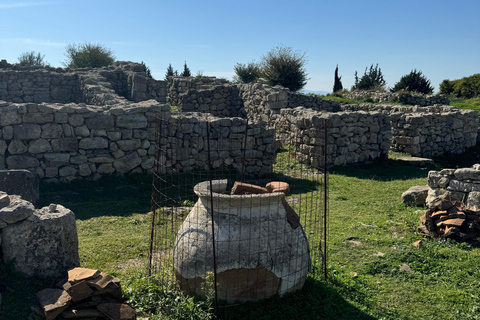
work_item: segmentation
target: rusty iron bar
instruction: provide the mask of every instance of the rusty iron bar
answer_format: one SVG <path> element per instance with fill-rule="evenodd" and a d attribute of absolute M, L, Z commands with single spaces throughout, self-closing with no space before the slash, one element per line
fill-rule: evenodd
<path fill-rule="evenodd" d="M 214 308 L 215 314 L 218 314 L 218 301 L 217 278 L 217 274 L 216 251 L 215 240 L 214 219 L 213 192 L 211 168 L 212 162 L 211 164 L 210 147 L 210 125 L 208 120 L 206 124 L 207 134 L 207 158 L 208 176 L 210 188 L 210 195 L 211 215 L 212 225 L 211 223 L 212 235 L 212 243 L 213 257 L 214 279 L 214 290 L 215 294 L 214 303 Z"/>

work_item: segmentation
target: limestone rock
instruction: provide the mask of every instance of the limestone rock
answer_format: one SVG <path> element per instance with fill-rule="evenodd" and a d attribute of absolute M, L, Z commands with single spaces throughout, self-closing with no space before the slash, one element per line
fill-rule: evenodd
<path fill-rule="evenodd" d="M 113 162 L 113 165 L 117 172 L 121 173 L 125 173 L 135 168 L 141 164 L 142 160 L 135 151 L 131 153 L 117 159 Z"/>
<path fill-rule="evenodd" d="M 63 273 L 72 268 L 79 265 L 78 242 L 75 218 L 73 212 L 58 204 L 55 212 L 50 212 L 49 208 L 45 207 L 36 211 L 28 219 L 21 222 L 9 225 L 2 230 L 2 243 L 3 257 L 5 261 L 10 261 L 15 259 L 15 265 L 17 269 L 29 276 L 36 275 L 45 277 L 48 276 L 56 276 Z"/>
<path fill-rule="evenodd" d="M 429 190 L 429 186 L 413 186 L 403 193 L 401 197 L 403 203 L 404 203 L 411 206 L 424 206 Z"/>
<path fill-rule="evenodd" d="M 476 206 L 479 210 L 480 208 L 480 192 L 476 191 L 469 192 L 467 200 L 466 205 L 467 208 L 472 208 Z"/>
<path fill-rule="evenodd" d="M 92 269 L 76 267 L 68 271 L 68 282 L 72 284 L 75 284 L 81 281 L 85 280 L 94 279 L 98 277 L 101 273 L 100 271 L 96 269 Z"/>
<path fill-rule="evenodd" d="M 445 194 L 447 191 L 446 189 L 438 188 L 433 188 L 428 190 L 428 193 L 425 203 L 427 207 L 431 207 L 434 202 L 441 196 Z"/>
<path fill-rule="evenodd" d="M 480 181 L 480 170 L 476 170 L 472 168 L 460 168 L 462 169 L 457 169 L 454 174 L 456 179 L 461 180 L 476 180 Z"/>
<path fill-rule="evenodd" d="M 33 205 L 29 201 L 23 200 L 20 196 L 12 195 L 9 196 L 10 200 L 8 206 L 4 207 L 5 208 L 0 209 L 0 220 L 8 224 L 13 224 L 20 221 L 25 220 L 33 214 L 35 209 Z"/>

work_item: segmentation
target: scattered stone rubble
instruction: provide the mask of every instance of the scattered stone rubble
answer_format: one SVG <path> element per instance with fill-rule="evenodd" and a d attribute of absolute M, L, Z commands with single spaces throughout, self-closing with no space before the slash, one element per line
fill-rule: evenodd
<path fill-rule="evenodd" d="M 4 261 L 14 261 L 16 269 L 29 276 L 37 276 L 46 277 L 55 276 L 79 265 L 78 240 L 74 213 L 61 205 L 53 204 L 47 207 L 37 209 L 29 202 L 16 195 L 9 195 L 4 192 L 0 192 L 0 250 Z"/>
<path fill-rule="evenodd" d="M 52 320 L 60 317 L 63 319 L 81 319 L 85 320 L 89 319 L 132 320 L 136 319 L 136 311 L 126 304 L 122 303 L 122 293 L 119 279 L 95 269 L 75 268 L 68 271 L 68 278 L 58 283 L 56 288 L 47 288 L 37 293 L 37 298 L 43 312 L 47 320 Z"/>
<path fill-rule="evenodd" d="M 480 237 L 480 208 L 476 206 L 467 209 L 463 203 L 448 196 L 444 196 L 439 199 L 435 200 L 431 206 L 420 219 L 421 223 L 418 230 L 422 235 L 433 237 L 452 238 L 458 241 L 468 241 Z"/>

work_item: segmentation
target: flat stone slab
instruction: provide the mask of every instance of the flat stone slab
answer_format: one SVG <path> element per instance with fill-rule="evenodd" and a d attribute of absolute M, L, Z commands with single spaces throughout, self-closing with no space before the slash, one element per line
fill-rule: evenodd
<path fill-rule="evenodd" d="M 434 162 L 432 159 L 419 157 L 400 157 L 395 160 L 400 161 L 401 161 L 406 164 L 414 166 L 424 166 L 429 164 L 433 164 Z"/>

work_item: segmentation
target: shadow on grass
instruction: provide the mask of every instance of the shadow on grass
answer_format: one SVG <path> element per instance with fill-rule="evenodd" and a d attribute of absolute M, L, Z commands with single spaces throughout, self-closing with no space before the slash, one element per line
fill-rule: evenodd
<path fill-rule="evenodd" d="M 434 158 L 434 161 L 439 164 L 443 168 L 450 168 L 454 169 L 459 168 L 471 167 L 473 164 L 480 163 L 480 144 L 477 144 L 476 146 L 469 148 L 465 153 L 451 156 L 446 156 L 439 158 Z"/>
<path fill-rule="evenodd" d="M 344 299 L 332 286 L 311 278 L 307 278 L 304 288 L 299 292 L 288 294 L 281 298 L 277 297 L 263 301 L 235 306 L 219 307 L 219 320 L 249 319 L 264 320 L 271 319 L 300 319 L 304 320 L 317 319 L 363 319 L 370 320 L 375 318 L 365 313 Z"/>
<path fill-rule="evenodd" d="M 36 277 L 28 278 L 17 272 L 15 272 L 12 264 L 0 262 L 0 293 L 2 296 L 2 304 L 0 310 L 0 319 L 44 319 L 44 317 L 38 314 L 32 307 L 37 305 L 36 293 L 41 290 L 51 285 L 52 279 L 44 279 Z"/>
<path fill-rule="evenodd" d="M 40 183 L 40 199 L 36 206 L 39 207 L 47 206 L 51 203 L 61 204 L 75 213 L 76 219 L 83 220 L 100 216 L 128 216 L 134 213 L 146 213 L 150 211 L 151 187 L 152 176 L 147 174 L 134 174 L 125 176 L 104 176 L 97 181 L 78 180 L 67 183 Z"/>
<path fill-rule="evenodd" d="M 50 183 L 40 182 L 40 199 L 36 205 L 39 209 L 52 203 L 63 205 L 75 213 L 76 219 L 83 220 L 101 216 L 128 216 L 134 213 L 148 213 L 151 209 L 152 176 L 148 174 L 133 174 L 122 176 L 104 176 L 97 181 L 85 180 L 76 180 L 69 183 Z M 160 188 L 164 196 L 161 200 L 162 206 L 187 206 L 192 205 L 197 201 L 197 197 L 192 190 L 196 183 L 208 180 L 208 175 L 204 172 L 194 172 L 162 176 L 163 184 Z M 315 190 L 319 184 L 315 181 L 282 176 L 275 176 L 276 179 L 289 182 L 292 186 L 292 194 L 301 193 Z M 232 187 L 234 181 L 238 180 L 242 181 L 240 175 L 222 170 L 212 174 L 212 179 L 221 179 L 228 178 Z M 246 177 L 243 181 L 264 185 L 268 179 L 256 180 Z"/>
<path fill-rule="evenodd" d="M 438 165 L 431 165 L 420 167 L 409 165 L 397 160 L 388 159 L 386 160 L 376 160 L 370 163 L 353 164 L 351 165 L 340 167 L 342 166 L 333 167 L 330 171 L 331 174 L 335 174 L 362 179 L 367 179 L 379 181 L 406 180 L 406 179 L 425 178 L 428 176 L 428 171 L 433 170 L 437 170 L 439 169 Z"/>

